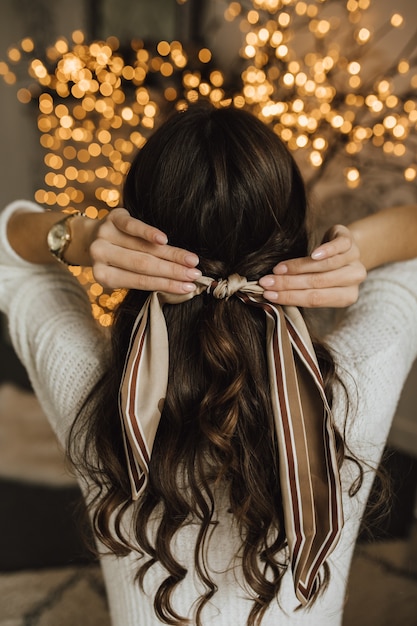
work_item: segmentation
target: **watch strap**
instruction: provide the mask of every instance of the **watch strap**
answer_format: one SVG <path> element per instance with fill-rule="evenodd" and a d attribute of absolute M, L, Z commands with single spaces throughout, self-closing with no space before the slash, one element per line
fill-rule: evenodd
<path fill-rule="evenodd" d="M 49 251 L 55 259 L 67 266 L 71 265 L 73 266 L 78 264 L 68 263 L 64 256 L 65 252 L 72 241 L 72 235 L 70 227 L 70 222 L 74 217 L 83 216 L 84 214 L 79 211 L 67 215 L 62 219 L 52 225 L 47 234 L 47 243 Z"/>

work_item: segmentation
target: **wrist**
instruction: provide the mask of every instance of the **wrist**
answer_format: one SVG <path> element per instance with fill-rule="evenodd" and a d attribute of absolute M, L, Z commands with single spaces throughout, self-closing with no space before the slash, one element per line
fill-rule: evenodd
<path fill-rule="evenodd" d="M 90 247 L 96 236 L 101 220 L 93 219 L 84 216 L 78 215 L 71 220 L 71 240 L 65 251 L 65 261 L 70 265 L 91 266 L 92 262 L 90 251 Z"/>
<path fill-rule="evenodd" d="M 380 245 L 378 238 L 378 234 L 373 227 L 372 221 L 368 218 L 364 218 L 349 225 L 348 227 L 359 250 L 361 263 L 362 263 L 367 271 L 369 271 L 386 262 L 385 255 L 385 247 Z"/>

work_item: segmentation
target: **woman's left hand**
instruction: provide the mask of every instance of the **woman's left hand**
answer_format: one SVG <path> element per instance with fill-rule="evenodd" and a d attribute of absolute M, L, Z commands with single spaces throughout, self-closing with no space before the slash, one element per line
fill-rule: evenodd
<path fill-rule="evenodd" d="M 273 274 L 262 277 L 258 282 L 265 290 L 263 296 L 273 303 L 311 308 L 326 307 L 332 307 L 336 308 L 349 306 L 358 300 L 359 286 L 366 278 L 366 270 L 360 259 L 359 249 L 349 228 L 341 225 L 336 225 L 327 231 L 320 246 L 313 251 L 310 257 L 291 259 L 280 263 L 273 268 Z"/>
<path fill-rule="evenodd" d="M 168 245 L 166 236 L 162 231 L 134 218 L 123 208 L 112 209 L 105 219 L 90 226 L 92 230 L 89 240 L 89 253 L 94 276 L 97 281 L 105 287 L 137 289 L 153 291 L 164 291 L 176 294 L 190 293 L 196 289 L 195 280 L 201 276 L 201 271 L 195 268 L 199 261 L 197 255 L 183 249 Z"/>

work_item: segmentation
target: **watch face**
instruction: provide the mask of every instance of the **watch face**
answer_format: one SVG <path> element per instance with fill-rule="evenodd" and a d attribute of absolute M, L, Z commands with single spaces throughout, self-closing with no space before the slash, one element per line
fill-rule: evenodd
<path fill-rule="evenodd" d="M 47 240 L 48 246 L 51 252 L 57 253 L 63 251 L 69 239 L 69 235 L 67 231 L 66 224 L 61 222 L 59 222 L 54 225 L 50 229 L 47 236 Z"/>

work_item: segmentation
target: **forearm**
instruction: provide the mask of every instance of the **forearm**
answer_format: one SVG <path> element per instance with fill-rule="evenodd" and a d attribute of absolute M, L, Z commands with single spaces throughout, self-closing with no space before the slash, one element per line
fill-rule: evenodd
<path fill-rule="evenodd" d="M 49 250 L 47 243 L 47 234 L 53 224 L 63 219 L 67 215 L 60 212 L 48 211 L 37 213 L 23 210 L 14 212 L 8 223 L 7 233 L 10 244 L 17 254 L 27 261 L 38 264 L 52 264 L 57 262 Z M 91 259 L 89 250 L 100 221 L 76 215 L 71 221 L 71 240 L 64 254 L 65 259 L 69 264 L 91 266 Z"/>
<path fill-rule="evenodd" d="M 113 210 L 102 220 L 94 220 L 79 216 L 73 217 L 69 222 L 71 241 L 64 250 L 63 257 L 68 264 L 91 266 L 96 280 L 105 287 L 114 289 L 123 288 L 150 291 L 162 291 L 177 294 L 187 293 L 195 290 L 195 280 L 201 276 L 201 271 L 196 268 L 200 259 L 191 252 L 168 244 L 166 234 L 158 229 L 130 216 L 126 209 L 118 208 Z M 27 261 L 37 264 L 48 264 L 59 263 L 50 252 L 47 241 L 47 235 L 53 224 L 63 219 L 64 213 L 47 211 L 31 211 L 24 201 L 21 209 L 18 202 L 10 206 L 10 216 L 7 223 L 7 235 L 10 245 L 18 255 Z"/>
<path fill-rule="evenodd" d="M 386 209 L 350 224 L 349 229 L 352 233 L 359 248 L 361 260 L 367 270 L 392 262 L 407 260 L 417 256 L 417 205 L 405 205 Z"/>

